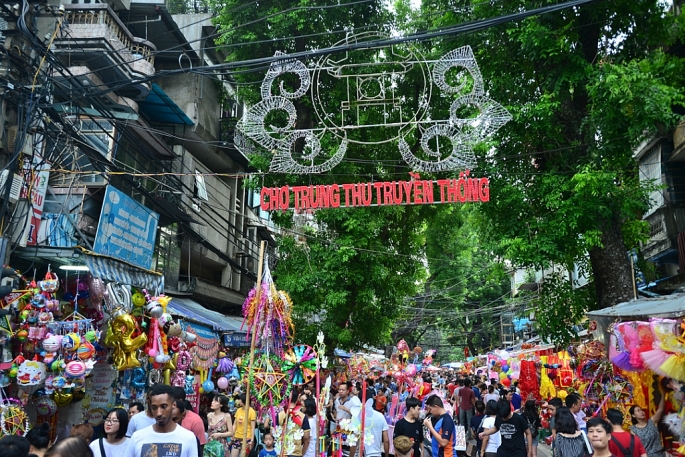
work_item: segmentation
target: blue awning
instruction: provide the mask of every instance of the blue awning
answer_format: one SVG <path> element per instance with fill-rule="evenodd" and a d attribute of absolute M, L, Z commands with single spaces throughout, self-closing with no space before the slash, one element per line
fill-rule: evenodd
<path fill-rule="evenodd" d="M 167 306 L 167 310 L 170 314 L 182 317 L 186 320 L 209 326 L 215 331 L 220 332 L 246 332 L 246 329 L 241 329 L 243 318 L 238 316 L 227 316 L 217 312 L 205 308 L 200 304 L 191 299 L 174 297 Z"/>
<path fill-rule="evenodd" d="M 194 123 L 184 112 L 162 89 L 159 85 L 152 83 L 152 88 L 145 100 L 138 102 L 139 109 L 147 118 L 159 122 L 178 124 L 193 125 Z"/>

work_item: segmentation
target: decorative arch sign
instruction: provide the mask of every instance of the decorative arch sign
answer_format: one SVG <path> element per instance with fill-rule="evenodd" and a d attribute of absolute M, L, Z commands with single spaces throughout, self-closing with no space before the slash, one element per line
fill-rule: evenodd
<path fill-rule="evenodd" d="M 263 187 L 260 194 L 261 209 L 265 211 L 285 211 L 293 209 L 297 212 L 317 209 L 432 204 L 478 202 L 488 202 L 490 198 L 489 193 L 489 177 L 473 178 L 469 176 L 469 171 L 461 172 L 458 179 L 421 180 L 419 174 L 411 173 L 410 180 L 360 183 L 299 186 Z"/>
<path fill-rule="evenodd" d="M 340 54 L 325 55 L 309 66 L 282 53 L 276 53 L 283 59 L 271 64 L 261 85 L 261 100 L 250 108 L 237 124 L 235 140 L 236 147 L 247 155 L 264 149 L 273 153 L 270 172 L 300 174 L 324 173 L 331 170 L 342 161 L 350 144 L 373 145 L 394 144 L 405 162 L 416 172 L 436 172 L 470 170 L 476 166 L 473 148 L 508 122 L 512 117 L 501 105 L 487 96 L 481 74 L 471 48 L 466 46 L 453 50 L 434 62 L 428 62 L 417 48 L 408 43 L 379 48 L 373 46 L 374 41 L 388 37 L 376 32 L 349 35 L 334 47 L 355 46 L 355 50 Z M 306 208 L 323 203 L 348 206 L 388 205 L 391 201 L 421 203 L 430 199 L 430 186 L 414 179 L 410 182 L 352 184 L 288 188 L 287 195 L 293 194 L 296 207 Z M 432 181 L 433 200 L 449 201 L 455 195 L 448 180 Z M 262 190 L 263 204 L 273 209 L 271 202 L 285 197 L 285 190 L 276 196 L 274 189 Z M 432 119 L 434 105 L 449 103 L 448 119 Z M 470 190 L 462 192 L 456 201 L 476 195 L 471 186 L 475 178 L 465 178 Z M 301 120 L 311 112 L 316 119 Z M 308 129 L 299 128 L 300 124 L 316 125 Z"/>

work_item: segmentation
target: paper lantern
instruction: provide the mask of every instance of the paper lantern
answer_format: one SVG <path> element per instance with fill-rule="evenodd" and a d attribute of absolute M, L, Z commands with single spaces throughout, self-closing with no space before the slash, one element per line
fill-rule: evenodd
<path fill-rule="evenodd" d="M 86 360 L 92 358 L 95 354 L 95 349 L 93 345 L 87 341 L 83 341 L 80 345 L 76 352 L 77 356 L 82 360 Z"/>
<path fill-rule="evenodd" d="M 77 378 L 82 376 L 85 374 L 86 368 L 84 362 L 80 360 L 76 361 L 72 361 L 67 364 L 65 370 L 66 375 L 71 378 Z"/>

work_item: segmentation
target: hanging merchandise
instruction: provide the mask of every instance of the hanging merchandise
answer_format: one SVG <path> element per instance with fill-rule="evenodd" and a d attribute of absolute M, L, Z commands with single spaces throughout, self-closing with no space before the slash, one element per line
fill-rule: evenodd
<path fill-rule="evenodd" d="M 198 371 L 208 371 L 213 366 L 219 350 L 219 342 L 218 338 L 207 338 L 199 336 L 192 328 L 191 326 L 186 326 L 186 333 L 195 336 L 195 344 L 189 351 L 192 356 L 192 367 Z"/>
<path fill-rule="evenodd" d="M 9 398 L 4 398 L 0 396 L 0 429 L 2 432 L 2 436 L 10 436 L 15 435 L 24 436 L 29 431 L 30 427 L 29 417 L 24 410 L 24 404 L 17 399 Z"/>
<path fill-rule="evenodd" d="M 126 313 L 120 309 L 120 312 L 109 321 L 105 344 L 113 348 L 112 352 L 112 356 L 116 369 L 120 371 L 128 369 L 140 367 L 141 363 L 136 356 L 136 351 L 144 345 L 148 340 L 147 336 L 143 333 L 139 333 L 136 337 L 132 336 L 139 331 L 135 320 L 132 315 Z"/>
<path fill-rule="evenodd" d="M 519 380 L 519 387 L 521 391 L 521 397 L 526 399 L 532 396 L 538 400 L 541 400 L 536 365 L 535 361 L 523 360 L 520 363 Z"/>

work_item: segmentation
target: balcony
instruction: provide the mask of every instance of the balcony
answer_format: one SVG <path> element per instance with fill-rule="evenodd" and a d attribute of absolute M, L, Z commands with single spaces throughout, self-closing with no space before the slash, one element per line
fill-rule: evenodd
<path fill-rule="evenodd" d="M 67 27 L 63 33 L 55 39 L 54 53 L 72 63 L 83 61 L 88 62 L 88 66 L 95 71 L 103 82 L 109 86 L 121 84 L 121 80 L 141 79 L 155 74 L 154 55 L 156 48 L 153 44 L 141 38 L 134 37 L 107 4 L 93 3 L 89 4 L 75 4 L 65 5 L 65 20 Z M 140 83 L 115 91 L 120 95 L 139 100 L 145 98 L 151 89 L 149 83 Z"/>

